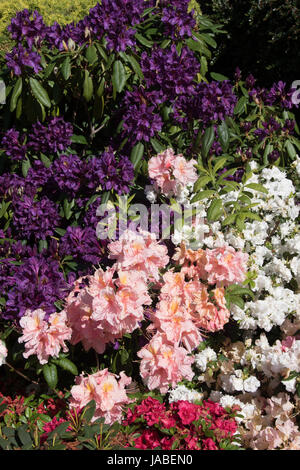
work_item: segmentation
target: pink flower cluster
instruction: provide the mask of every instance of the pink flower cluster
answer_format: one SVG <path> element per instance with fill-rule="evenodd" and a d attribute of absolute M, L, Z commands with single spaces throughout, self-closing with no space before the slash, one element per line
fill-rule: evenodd
<path fill-rule="evenodd" d="M 94 421 L 99 418 L 104 418 L 106 424 L 111 424 L 117 421 L 121 422 L 122 414 L 122 407 L 131 402 L 126 393 L 125 387 L 131 383 L 131 378 L 127 377 L 124 372 L 121 372 L 119 377 L 109 372 L 108 369 L 104 369 L 86 377 L 82 375 L 76 377 L 75 384 L 71 389 L 71 393 L 70 408 L 75 408 L 76 410 L 80 410 L 88 404 L 91 400 L 94 400 L 96 404 L 96 411 L 92 421 Z"/>
<path fill-rule="evenodd" d="M 146 385 L 150 390 L 159 389 L 161 393 L 167 393 L 170 384 L 173 387 L 184 378 L 190 381 L 195 376 L 190 365 L 194 362 L 194 358 L 189 356 L 186 349 L 175 344 L 169 343 L 164 335 L 157 333 L 147 345 L 140 350 L 137 354 L 142 359 L 140 365 L 140 374 Z"/>
<path fill-rule="evenodd" d="M 198 346 L 202 339 L 199 329 L 211 332 L 222 330 L 225 324 L 229 321 L 230 313 L 226 306 L 225 291 L 220 285 L 226 285 L 244 280 L 248 256 L 236 251 L 230 247 L 224 247 L 213 250 L 201 250 L 195 251 L 187 250 L 182 245 L 174 257 L 181 267 L 180 271 L 169 270 L 164 274 L 159 299 L 155 309 L 149 312 L 152 323 L 148 328 L 149 333 L 156 329 L 156 334 L 149 343 L 137 353 L 141 359 L 140 372 L 144 382 L 150 390 L 158 388 L 161 393 L 165 393 L 170 385 L 174 387 L 183 378 L 191 380 L 193 376 L 191 365 L 194 359 L 187 354 Z M 215 285 L 215 289 L 209 289 L 211 285 Z"/>
<path fill-rule="evenodd" d="M 64 341 L 70 340 L 72 332 L 70 327 L 67 324 L 67 319 L 65 311 L 51 314 L 48 321 L 44 319 L 46 314 L 41 308 L 33 311 L 27 310 L 25 314 L 20 321 L 20 325 L 23 330 L 23 335 L 17 340 L 21 343 L 25 343 L 25 351 L 22 355 L 26 358 L 32 355 L 37 355 L 38 359 L 41 364 L 47 364 L 49 357 L 58 357 L 61 348 L 65 352 L 69 351 Z"/>
<path fill-rule="evenodd" d="M 241 251 L 236 251 L 233 247 L 226 245 L 213 249 L 200 249 L 196 251 L 186 249 L 183 243 L 180 248 L 177 248 L 176 253 L 173 258 L 175 260 L 181 265 L 184 273 L 191 277 L 197 277 L 208 282 L 211 285 L 215 284 L 218 286 L 227 286 L 231 284 L 244 282 L 247 269 L 248 254 Z"/>
<path fill-rule="evenodd" d="M 198 178 L 195 166 L 198 163 L 194 160 L 187 161 L 182 154 L 176 155 L 173 150 L 170 148 L 152 158 L 148 161 L 148 169 L 149 175 L 154 181 L 154 186 L 157 191 L 161 191 L 164 195 L 169 196 L 176 195 L 179 188 L 189 185 L 194 185 L 194 184 Z"/>
<path fill-rule="evenodd" d="M 127 415 L 123 424 L 127 426 L 135 425 L 139 422 L 139 429 L 134 428 L 134 433 L 132 437 L 133 442 L 129 439 L 131 445 L 139 449 L 154 449 L 158 447 L 164 450 L 171 450 L 175 444 L 175 449 L 182 450 L 219 450 L 222 446 L 222 441 L 227 440 L 233 442 L 233 437 L 237 429 L 237 422 L 219 405 L 209 400 L 205 401 L 201 404 L 195 404 L 185 401 L 180 401 L 172 403 L 169 408 L 155 399 L 148 397 L 139 405 L 135 405 L 133 409 L 128 409 Z M 172 429 L 171 437 L 166 436 L 166 431 Z M 214 435 L 212 439 L 210 430 L 214 430 Z M 140 432 L 140 436 L 136 438 L 136 432 Z M 204 422 L 205 426 L 198 422 Z"/>
<path fill-rule="evenodd" d="M 116 260 L 116 269 L 136 271 L 145 275 L 146 279 L 155 280 L 159 280 L 159 269 L 163 268 L 168 264 L 169 260 L 166 246 L 160 244 L 156 239 L 155 234 L 151 234 L 150 232 L 141 231 L 137 233 L 127 229 L 116 242 L 111 242 L 108 246 L 110 254 L 109 258 Z"/>
<path fill-rule="evenodd" d="M 99 268 L 93 275 L 86 278 L 87 285 L 80 286 L 84 280 L 78 280 L 75 287 L 68 297 L 66 303 L 66 311 L 69 323 L 72 329 L 71 343 L 76 344 L 81 341 L 85 350 L 94 349 L 100 354 L 104 352 L 107 344 L 121 337 L 126 333 L 131 333 L 143 319 L 143 305 L 151 305 L 151 300 L 147 291 L 146 277 L 140 271 L 116 271 L 115 266 L 104 271 Z"/>

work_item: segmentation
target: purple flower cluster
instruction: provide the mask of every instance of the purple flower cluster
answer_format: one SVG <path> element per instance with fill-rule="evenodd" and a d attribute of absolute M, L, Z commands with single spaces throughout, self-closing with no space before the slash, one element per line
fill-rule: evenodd
<path fill-rule="evenodd" d="M 103 255 L 99 241 L 97 239 L 95 230 L 91 227 L 82 228 L 80 227 L 71 227 L 73 226 L 67 228 L 65 235 L 60 239 L 59 253 L 61 257 L 68 256 L 72 256 L 75 260 L 79 262 L 83 261 L 83 262 L 95 264 L 99 263 Z"/>
<path fill-rule="evenodd" d="M 49 122 L 45 125 L 39 122 L 39 121 L 33 125 L 32 131 L 29 136 L 28 146 L 36 152 L 49 153 L 61 152 L 65 150 L 71 143 L 71 137 L 73 134 L 73 126 L 69 123 L 65 122 L 62 117 L 54 117 L 47 121 Z"/>
<path fill-rule="evenodd" d="M 189 95 L 194 94 L 194 80 L 197 74 L 200 70 L 199 62 L 191 50 L 187 47 L 183 47 L 180 54 L 179 54 L 174 43 L 170 48 L 164 49 L 157 47 L 153 49 L 150 56 L 144 51 L 141 56 L 141 66 L 147 87 L 161 90 L 164 95 L 164 99 L 173 100 L 179 95 Z"/>
<path fill-rule="evenodd" d="M 192 36 L 192 31 L 195 27 L 196 23 L 194 16 L 194 11 L 192 10 L 188 13 L 189 0 L 174 0 L 171 2 L 166 2 L 166 7 L 162 11 L 162 22 L 164 23 L 165 29 L 166 34 L 174 39 L 181 38 L 185 36 Z"/>
<path fill-rule="evenodd" d="M 125 94 L 124 102 L 126 110 L 123 116 L 123 128 L 132 143 L 143 140 L 147 142 L 153 137 L 162 129 L 163 123 L 161 116 L 158 113 L 158 109 L 157 105 L 162 102 L 162 92 L 149 92 L 141 87 L 135 87 L 132 92 L 128 91 Z"/>
<path fill-rule="evenodd" d="M 54 179 L 55 183 L 59 188 L 62 191 L 71 193 L 74 196 L 80 188 L 83 171 L 83 161 L 76 155 L 71 154 L 67 155 L 62 155 L 57 159 L 53 163 L 51 167 L 52 175 Z"/>
<path fill-rule="evenodd" d="M 141 14 L 148 5 L 144 0 L 102 0 L 101 5 L 98 3 L 95 7 L 91 9 L 87 20 L 90 28 L 96 38 L 99 39 L 104 35 L 109 49 L 117 51 L 124 51 L 129 47 L 133 47 L 135 44 L 135 39 L 134 37 L 136 30 L 130 26 L 138 24 L 141 20 Z"/>
<path fill-rule="evenodd" d="M 5 152 L 7 156 L 11 157 L 12 160 L 24 160 L 26 153 L 26 144 L 24 146 L 25 136 L 20 135 L 19 131 L 18 131 L 13 128 L 7 131 L 2 139 L 1 143 L 2 147 Z"/>
<path fill-rule="evenodd" d="M 59 269 L 59 262 L 49 255 L 49 253 L 41 254 L 34 253 L 25 258 L 23 253 L 22 264 L 15 263 L 15 259 L 13 258 L 2 260 L 0 264 L 1 295 L 7 297 L 6 305 L 1 317 L 5 319 L 12 319 L 21 318 L 27 309 L 33 309 L 41 308 L 45 310 L 48 315 L 57 310 L 55 302 L 64 298 L 67 294 L 69 286 L 65 280 L 62 273 Z"/>
<path fill-rule="evenodd" d="M 28 9 L 24 9 L 24 10 L 17 13 L 15 17 L 11 20 L 11 24 L 7 28 L 13 39 L 21 43 L 23 39 L 25 39 L 29 47 L 35 46 L 39 47 L 46 34 L 46 26 L 41 15 L 35 10 L 32 14 Z"/>
<path fill-rule="evenodd" d="M 194 94 L 191 96 L 183 96 L 178 99 L 174 107 L 174 116 L 177 121 L 183 123 L 188 120 L 193 119 L 197 119 L 201 121 L 206 128 L 211 122 L 219 122 L 224 120 L 226 116 L 233 116 L 234 109 L 237 102 L 237 98 L 233 90 L 233 86 L 231 82 L 227 80 L 221 82 L 217 81 L 213 81 L 209 83 L 203 82 L 200 83 L 195 86 Z"/>
<path fill-rule="evenodd" d="M 255 87 L 256 79 L 250 74 L 245 81 L 246 87 L 249 91 L 249 95 L 254 102 L 258 103 L 263 102 L 265 105 L 270 106 L 278 105 L 285 109 L 290 109 L 294 106 L 298 106 L 293 103 L 292 98 L 294 90 L 293 88 L 288 89 L 286 83 L 279 81 L 278 83 L 274 83 L 270 90 L 265 88 Z"/>
<path fill-rule="evenodd" d="M 36 52 L 32 50 L 25 48 L 20 44 L 12 49 L 12 52 L 6 54 L 6 62 L 8 67 L 13 71 L 16 76 L 20 76 L 23 72 L 25 67 L 29 67 L 33 69 L 34 73 L 38 73 L 42 70 L 41 63 L 41 56 Z"/>
<path fill-rule="evenodd" d="M 60 217 L 55 203 L 51 201 L 48 197 L 44 196 L 40 199 L 35 199 L 31 196 L 24 195 L 20 198 L 14 198 L 13 203 L 14 214 L 13 215 L 13 222 L 16 232 L 16 238 L 23 239 L 29 238 L 32 236 L 36 239 L 46 239 L 46 237 L 54 234 L 54 228 L 58 226 L 60 221 Z"/>
<path fill-rule="evenodd" d="M 100 161 L 98 174 L 99 174 L 102 189 L 108 191 L 112 189 L 119 194 L 125 193 L 129 193 L 129 186 L 132 181 L 134 177 L 134 169 L 132 164 L 130 160 L 125 156 L 120 156 L 118 160 L 115 155 L 111 146 L 107 151 L 102 154 Z"/>

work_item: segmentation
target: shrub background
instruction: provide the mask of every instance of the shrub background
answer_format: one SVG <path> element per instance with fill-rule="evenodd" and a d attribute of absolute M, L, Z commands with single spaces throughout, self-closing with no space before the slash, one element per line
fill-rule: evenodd
<path fill-rule="evenodd" d="M 252 73 L 265 86 L 271 85 L 275 80 L 282 80 L 290 84 L 295 80 L 300 78 L 299 74 L 300 56 L 299 44 L 300 34 L 300 4 L 298 0 L 252 0 L 248 1 L 240 0 L 202 0 L 200 3 L 203 14 L 207 14 L 218 23 L 223 25 L 227 32 L 218 43 L 218 49 L 214 59 L 215 70 L 221 70 L 226 75 L 231 77 L 236 66 L 240 67 L 244 73 Z"/>

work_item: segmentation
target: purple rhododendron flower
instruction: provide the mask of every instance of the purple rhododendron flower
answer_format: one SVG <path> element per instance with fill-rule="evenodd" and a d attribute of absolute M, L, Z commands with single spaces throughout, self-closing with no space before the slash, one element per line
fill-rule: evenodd
<path fill-rule="evenodd" d="M 25 49 L 20 43 L 18 46 L 14 47 L 11 52 L 6 54 L 6 63 L 9 68 L 13 71 L 16 76 L 22 75 L 24 67 L 29 67 L 33 69 L 34 73 L 38 73 L 42 70 L 41 63 L 41 56 L 36 52 L 29 49 Z"/>
<path fill-rule="evenodd" d="M 37 152 L 48 153 L 63 152 L 71 143 L 71 137 L 73 134 L 73 126 L 69 123 L 64 121 L 63 117 L 54 117 L 49 120 L 47 124 L 45 125 L 39 122 L 39 121 L 33 125 L 32 131 L 29 135 L 28 146 Z"/>
<path fill-rule="evenodd" d="M 25 137 L 24 135 L 20 135 L 19 131 L 12 128 L 7 131 L 2 139 L 1 145 L 5 151 L 6 155 L 10 156 L 14 160 L 22 160 L 25 158 L 27 146 L 24 143 Z"/>

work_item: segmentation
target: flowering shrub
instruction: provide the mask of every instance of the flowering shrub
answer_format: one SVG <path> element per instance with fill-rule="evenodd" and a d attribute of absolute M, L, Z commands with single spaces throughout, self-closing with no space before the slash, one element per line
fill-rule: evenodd
<path fill-rule="evenodd" d="M 171 2 L 104 0 L 77 23 L 46 25 L 39 12 L 19 11 L 8 29 L 15 44 L 1 59 L 0 74 L 7 84 L 7 101 L 1 107 L 1 193 L 0 270 L 1 289 L 0 348 L 0 387 L 6 403 L 15 403 L 25 413 L 26 401 L 6 391 L 14 376 L 34 389 L 37 397 L 60 397 L 64 389 L 64 406 L 41 423 L 34 412 L 32 420 L 4 418 L 0 425 L 1 448 L 31 447 L 104 449 L 121 447 L 204 450 L 240 448 L 255 449 L 299 449 L 298 411 L 300 370 L 298 365 L 300 298 L 299 194 L 300 172 L 298 128 L 293 112 L 292 90 L 283 82 L 274 83 L 270 89 L 258 87 L 252 74 L 245 77 L 238 68 L 231 81 L 216 73 L 207 81 L 208 64 L 219 28 L 192 8 L 187 0 Z M 40 398 L 33 398 L 39 410 Z M 30 440 L 23 437 L 30 430 Z"/>
<path fill-rule="evenodd" d="M 237 430 L 237 424 L 233 416 L 232 416 L 219 405 L 209 400 L 202 403 L 204 404 L 196 404 L 181 400 L 171 403 L 168 408 L 157 400 L 150 397 L 142 401 L 140 405 L 135 405 L 133 409 L 128 410 L 124 423 L 127 427 L 125 432 L 129 434 L 129 441 L 135 448 L 146 450 L 153 449 L 172 450 L 170 449 L 201 450 L 238 449 L 238 439 L 235 435 Z M 132 427 L 135 431 L 130 431 Z"/>

